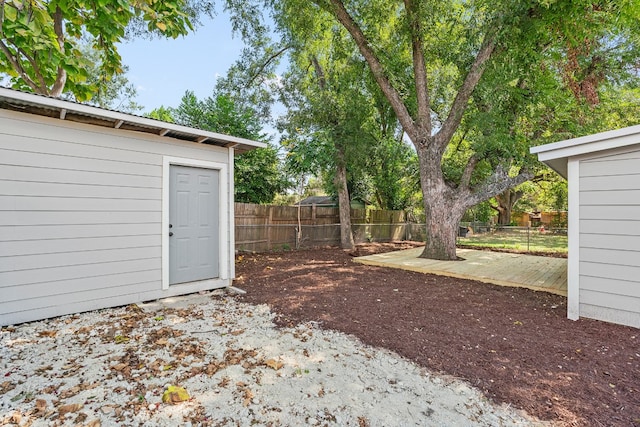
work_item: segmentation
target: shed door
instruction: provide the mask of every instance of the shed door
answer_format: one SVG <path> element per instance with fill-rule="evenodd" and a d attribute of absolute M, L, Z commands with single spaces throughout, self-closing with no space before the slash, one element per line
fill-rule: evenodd
<path fill-rule="evenodd" d="M 169 285 L 195 281 L 219 277 L 219 170 L 171 165 L 170 170 L 169 207 Z"/>

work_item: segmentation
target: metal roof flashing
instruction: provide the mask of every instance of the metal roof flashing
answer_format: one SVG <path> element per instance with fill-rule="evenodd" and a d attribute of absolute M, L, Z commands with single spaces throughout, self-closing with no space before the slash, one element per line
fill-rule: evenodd
<path fill-rule="evenodd" d="M 117 129 L 121 129 L 157 135 L 163 137 L 178 139 L 197 143 L 214 145 L 227 148 L 233 147 L 238 154 L 257 148 L 267 147 L 265 143 L 218 133 L 207 131 L 116 111 L 46 96 L 0 87 L 0 108 L 70 121 Z"/>

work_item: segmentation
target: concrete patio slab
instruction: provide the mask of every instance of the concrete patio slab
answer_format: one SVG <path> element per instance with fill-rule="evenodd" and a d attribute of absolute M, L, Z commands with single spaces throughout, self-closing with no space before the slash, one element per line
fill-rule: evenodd
<path fill-rule="evenodd" d="M 406 250 L 355 258 L 355 261 L 363 264 L 402 269 L 425 273 L 475 280 L 503 286 L 522 287 L 567 296 L 567 259 L 520 254 L 464 249 L 458 249 L 457 254 L 464 260 L 456 261 L 442 261 L 417 258 L 424 249 L 420 247 Z"/>

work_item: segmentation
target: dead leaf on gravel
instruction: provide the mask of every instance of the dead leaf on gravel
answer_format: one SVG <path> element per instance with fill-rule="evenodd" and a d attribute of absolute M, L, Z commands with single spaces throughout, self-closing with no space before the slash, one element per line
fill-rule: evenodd
<path fill-rule="evenodd" d="M 45 412 L 46 412 L 47 403 L 46 400 L 42 399 L 37 399 L 35 403 L 35 405 L 37 413 L 41 414 Z"/>
<path fill-rule="evenodd" d="M 115 409 L 115 407 L 110 405 L 105 405 L 100 408 L 100 410 L 101 412 L 106 415 L 114 411 Z"/>
<path fill-rule="evenodd" d="M 161 338 L 156 341 L 155 342 L 156 345 L 161 345 L 163 346 L 168 344 L 168 340 L 165 338 Z"/>
<path fill-rule="evenodd" d="M 22 420 L 22 415 L 20 412 L 16 411 L 9 417 L 9 423 L 19 425 Z"/>
<path fill-rule="evenodd" d="M 74 396 L 80 392 L 81 388 L 79 386 L 75 386 L 68 389 L 61 391 L 58 397 L 61 399 L 66 399 L 70 397 Z"/>
<path fill-rule="evenodd" d="M 43 337 L 55 337 L 58 331 L 56 330 L 52 330 L 48 331 L 42 331 L 38 333 L 38 336 Z"/>
<path fill-rule="evenodd" d="M 72 404 L 64 405 L 58 408 L 58 412 L 60 416 L 62 416 L 68 413 L 71 413 L 76 412 L 81 409 L 83 405 L 79 403 L 74 403 L 76 404 Z"/>
<path fill-rule="evenodd" d="M 4 394 L 11 390 L 15 388 L 16 385 L 14 384 L 10 381 L 6 381 L 0 384 L 0 394 Z"/>
<path fill-rule="evenodd" d="M 118 371 L 121 371 L 128 366 L 128 365 L 124 363 L 120 363 L 111 367 L 111 369 Z"/>
<path fill-rule="evenodd" d="M 243 391 L 243 406 L 247 407 L 252 401 L 254 394 L 247 388 L 246 387 Z"/>
<path fill-rule="evenodd" d="M 274 359 L 269 359 L 265 361 L 265 365 L 277 371 L 277 370 L 281 369 L 284 365 L 285 364 L 281 362 Z"/>
<path fill-rule="evenodd" d="M 230 332 L 231 335 L 236 336 L 243 334 L 246 331 L 243 329 L 239 329 L 241 330 L 237 330 Z"/>
<path fill-rule="evenodd" d="M 89 421 L 86 425 L 85 423 L 85 427 L 99 427 L 101 426 L 101 422 L 97 419 L 96 419 Z"/>

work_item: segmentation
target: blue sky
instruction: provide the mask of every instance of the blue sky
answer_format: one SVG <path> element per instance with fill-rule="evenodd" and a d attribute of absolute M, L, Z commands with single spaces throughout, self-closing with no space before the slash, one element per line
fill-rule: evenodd
<path fill-rule="evenodd" d="M 175 107 L 179 105 L 181 97 L 188 90 L 194 91 L 198 99 L 211 95 L 217 75 L 224 76 L 229 68 L 240 55 L 243 44 L 240 36 L 233 37 L 230 22 L 227 14 L 220 11 L 214 19 L 203 19 L 203 25 L 187 36 L 174 39 L 155 38 L 151 40 L 139 39 L 123 44 L 119 48 L 123 63 L 130 68 L 126 75 L 130 82 L 136 86 L 138 95 L 135 101 L 144 107 L 144 114 L 160 106 Z"/>

